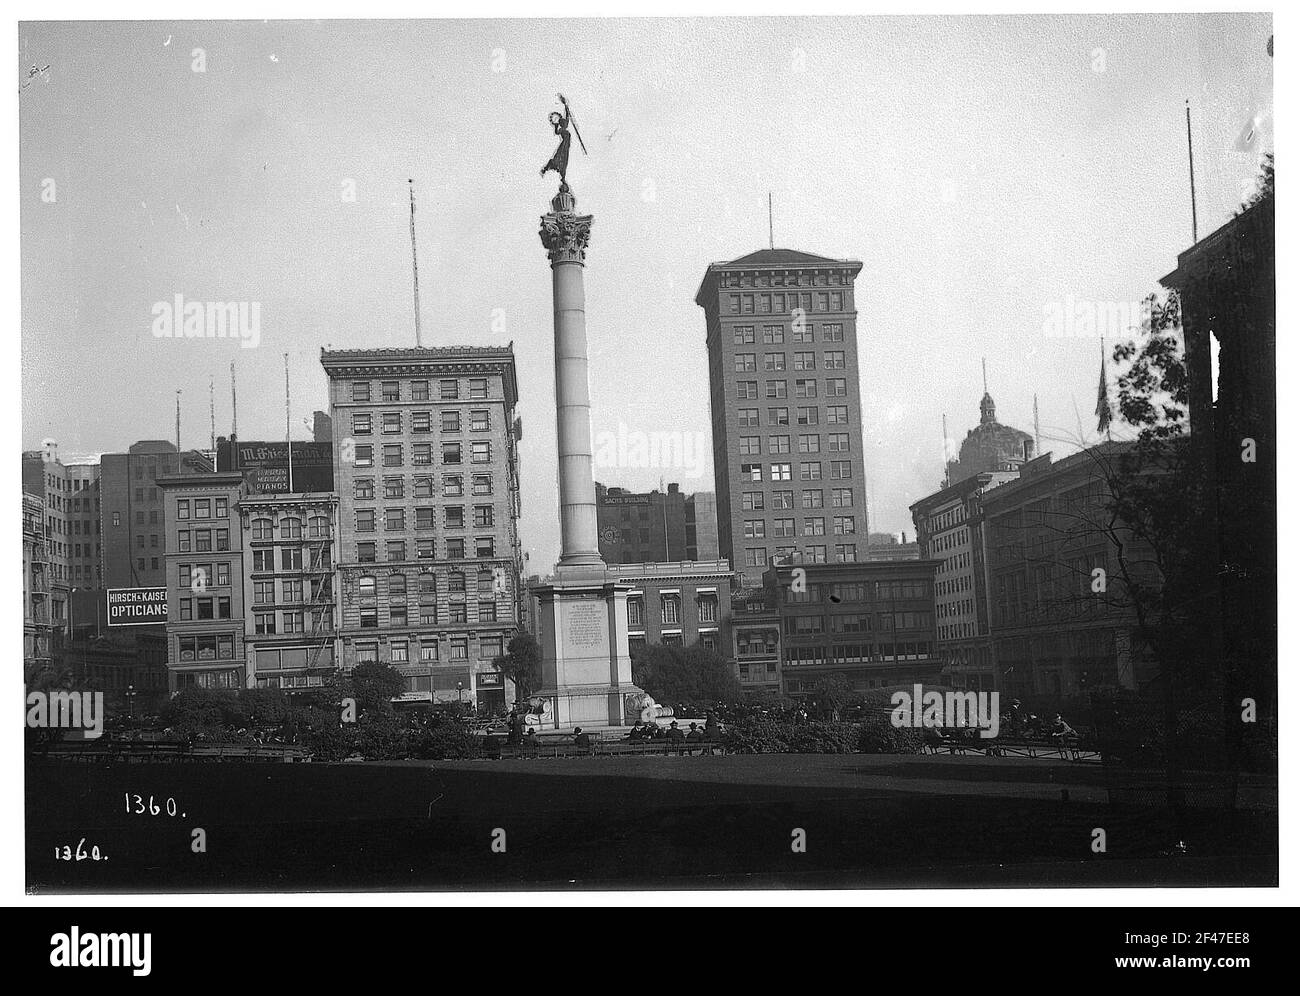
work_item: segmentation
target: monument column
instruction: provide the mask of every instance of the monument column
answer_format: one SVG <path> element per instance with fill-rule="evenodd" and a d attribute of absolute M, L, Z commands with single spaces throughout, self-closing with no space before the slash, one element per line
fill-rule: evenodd
<path fill-rule="evenodd" d="M 561 553 L 556 570 L 604 567 L 598 545 L 596 505 L 593 472 L 587 342 L 585 319 L 584 264 L 593 216 L 576 214 L 576 200 L 567 183 L 563 183 L 551 203 L 552 211 L 541 217 L 540 237 L 548 254 L 552 270 L 559 490 L 561 537 Z"/>
<path fill-rule="evenodd" d="M 592 450 L 583 267 L 593 217 L 576 213 L 573 192 L 563 180 L 549 212 L 541 217 L 540 238 L 548 254 L 552 270 L 561 552 L 553 577 L 533 589 L 539 603 L 538 637 L 542 652 L 539 698 L 552 700 L 550 728 L 621 726 L 639 707 L 643 694 L 632 682 L 628 644 L 627 597 L 630 586 L 609 575 L 599 552 Z M 565 160 L 564 145 L 556 155 Z"/>

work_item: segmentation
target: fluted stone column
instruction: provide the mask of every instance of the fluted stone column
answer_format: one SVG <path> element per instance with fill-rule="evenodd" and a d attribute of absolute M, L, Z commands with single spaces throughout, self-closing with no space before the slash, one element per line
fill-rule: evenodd
<path fill-rule="evenodd" d="M 551 262 L 553 291 L 556 406 L 561 538 L 561 555 L 556 569 L 604 567 L 598 547 L 596 503 L 593 470 L 587 340 L 585 322 L 584 264 L 593 216 L 576 214 L 573 192 L 565 183 L 551 202 L 552 211 L 542 216 L 540 236 Z"/>

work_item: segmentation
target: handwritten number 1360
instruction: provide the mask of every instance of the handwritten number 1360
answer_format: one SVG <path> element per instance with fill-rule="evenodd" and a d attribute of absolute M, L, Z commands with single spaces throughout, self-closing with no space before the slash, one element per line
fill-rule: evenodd
<path fill-rule="evenodd" d="M 165 807 L 166 814 L 173 817 L 177 815 L 177 805 L 174 798 L 168 797 L 164 803 L 164 807 L 160 808 L 156 802 L 153 795 L 149 795 L 147 806 L 141 795 L 137 794 L 133 796 L 129 793 L 124 793 L 127 814 L 142 814 L 159 815 Z M 134 808 L 131 800 L 134 799 Z"/>

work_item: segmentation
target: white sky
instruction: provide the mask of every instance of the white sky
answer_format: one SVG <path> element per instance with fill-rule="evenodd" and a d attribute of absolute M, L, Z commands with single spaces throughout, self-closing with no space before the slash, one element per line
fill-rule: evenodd
<path fill-rule="evenodd" d="M 139 438 L 172 438 L 174 389 L 183 389 L 183 444 L 208 444 L 208 377 L 216 377 L 218 434 L 230 431 L 229 360 L 238 362 L 241 437 L 283 437 L 282 353 L 293 366 L 295 438 L 310 438 L 300 421 L 327 404 L 319 348 L 413 345 L 406 177 L 416 179 L 425 344 L 515 344 L 522 399 L 525 548 L 543 571 L 558 554 L 549 268 L 536 232 L 556 180 L 537 176 L 555 145 L 545 118 L 560 90 L 571 100 L 591 156 L 574 149 L 569 172 L 581 209 L 596 215 L 586 272 L 594 431 L 710 433 L 703 313 L 692 301 L 707 264 L 767 246 L 767 191 L 774 192 L 776 245 L 865 262 L 856 294 L 873 529 L 912 531 L 907 505 L 935 489 L 942 472 L 941 414 L 958 440 L 977 421 L 982 355 L 1001 420 L 1032 432 L 1032 396 L 1037 391 L 1044 435 L 1077 437 L 1075 403 L 1088 432 L 1098 379 L 1097 338 L 1047 339 L 1043 309 L 1057 303 L 1139 301 L 1191 241 L 1183 98 L 1191 98 L 1202 236 L 1230 217 L 1272 142 L 1271 17 L 1234 15 L 609 21 L 80 23 L 20 26 L 19 66 L 51 67 L 20 94 L 24 449 L 55 437 L 63 454 L 120 450 Z M 151 307 L 179 292 L 192 301 L 261 301 L 261 346 L 249 351 L 219 340 L 154 340 Z M 712 488 L 711 458 L 698 479 L 674 468 L 599 470 L 604 483 L 642 487 L 679 479 L 686 491 Z M 1264 120 L 1255 154 L 1232 149 L 1253 114 Z M 205 49 L 207 72 L 192 72 L 192 49 Z M 41 200 L 44 180 L 55 180 L 56 202 Z M 342 200 L 344 181 L 355 180 L 356 202 Z"/>

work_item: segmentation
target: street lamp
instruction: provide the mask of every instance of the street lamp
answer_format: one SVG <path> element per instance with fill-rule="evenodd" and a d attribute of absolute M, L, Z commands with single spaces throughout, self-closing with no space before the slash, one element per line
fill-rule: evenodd
<path fill-rule="evenodd" d="M 456 684 L 458 696 L 458 712 L 463 712 L 463 695 L 462 697 L 463 683 L 459 680 Z"/>
<path fill-rule="evenodd" d="M 133 718 L 133 699 L 137 693 L 135 692 L 133 684 L 129 684 L 126 694 L 128 709 L 128 718 Z"/>
<path fill-rule="evenodd" d="M 75 635 L 74 612 L 75 594 L 79 591 L 86 590 L 71 586 L 67 603 L 68 609 L 68 624 L 69 650 L 73 649 L 75 645 Z M 82 681 L 88 684 L 88 666 L 83 647 L 82 660 L 83 669 Z"/>

